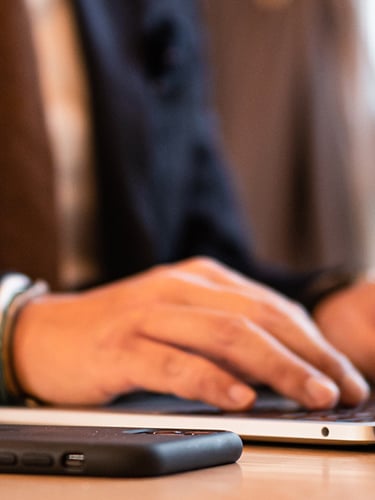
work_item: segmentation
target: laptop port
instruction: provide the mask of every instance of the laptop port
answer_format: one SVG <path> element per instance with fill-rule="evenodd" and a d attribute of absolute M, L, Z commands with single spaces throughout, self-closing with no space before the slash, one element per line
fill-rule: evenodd
<path fill-rule="evenodd" d="M 329 435 L 329 429 L 326 427 L 322 427 L 321 432 L 322 436 L 324 437 L 328 437 Z"/>

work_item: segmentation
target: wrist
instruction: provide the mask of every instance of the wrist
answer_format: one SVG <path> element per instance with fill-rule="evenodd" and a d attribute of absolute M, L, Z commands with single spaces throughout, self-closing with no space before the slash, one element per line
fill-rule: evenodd
<path fill-rule="evenodd" d="M 351 286 L 360 278 L 358 273 L 338 267 L 336 268 L 329 269 L 316 273 L 304 290 L 303 295 L 301 300 L 307 309 L 312 313 L 324 301 L 335 294 Z"/>
<path fill-rule="evenodd" d="M 30 301 L 39 296 L 44 294 L 48 291 L 48 287 L 46 283 L 42 281 L 32 282 L 27 276 L 17 273 L 11 273 L 2 277 L 0 281 L 0 402 L 5 403 L 13 403 L 25 400 L 26 394 L 21 390 L 14 367 L 14 332 L 18 317 L 22 310 Z"/>

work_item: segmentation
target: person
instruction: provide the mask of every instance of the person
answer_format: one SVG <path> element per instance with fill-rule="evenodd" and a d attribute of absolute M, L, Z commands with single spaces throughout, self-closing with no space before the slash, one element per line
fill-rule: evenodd
<path fill-rule="evenodd" d="M 202 35 L 194 3 L 189 0 L 151 0 L 135 2 L 120 0 L 83 0 L 43 3 L 37 11 L 45 20 L 57 5 L 65 12 L 62 34 L 75 26 L 82 53 L 82 74 L 88 93 L 72 84 L 64 70 L 60 76 L 78 105 L 91 105 L 82 113 L 64 100 L 54 107 L 56 95 L 46 83 L 56 72 L 43 72 L 43 54 L 36 74 L 35 52 L 52 47 L 57 25 L 49 31 L 43 23 L 41 32 L 31 41 L 25 3 L 17 0 L 0 4 L 0 59 L 1 63 L 0 128 L 1 173 L 0 196 L 0 266 L 4 271 L 0 289 L 2 354 L 0 386 L 3 404 L 31 399 L 55 405 L 104 404 L 123 394 L 141 389 L 169 393 L 206 402 L 231 411 L 251 407 L 256 397 L 256 383 L 264 384 L 310 408 L 332 407 L 339 401 L 352 406 L 366 399 L 369 389 L 364 377 L 375 379 L 373 364 L 375 284 L 369 277 L 350 283 L 352 278 L 333 271 L 318 271 L 310 276 L 289 276 L 263 266 L 253 258 L 235 206 L 216 139 L 211 110 L 207 102 L 201 49 Z M 81 168 L 92 152 L 96 162 L 87 161 L 97 180 L 88 197 Z M 79 128 L 89 115 L 92 119 L 92 143 L 87 127 Z M 77 61 L 78 51 L 71 38 L 69 56 Z M 48 30 L 52 37 L 49 44 L 37 44 Z M 60 166 L 73 157 L 73 172 Z M 48 70 L 63 62 L 52 57 Z M 305 307 L 314 312 L 315 324 Z M 56 137 L 65 138 L 57 148 Z M 84 204 L 94 198 L 97 205 Z M 52 138 L 48 141 L 46 123 Z"/>

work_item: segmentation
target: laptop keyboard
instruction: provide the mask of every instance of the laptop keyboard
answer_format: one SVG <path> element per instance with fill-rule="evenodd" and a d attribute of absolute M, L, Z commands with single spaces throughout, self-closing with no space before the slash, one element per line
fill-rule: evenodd
<path fill-rule="evenodd" d="M 197 401 L 184 400 L 173 396 L 153 393 L 135 393 L 121 398 L 111 406 L 111 411 L 128 411 L 132 413 L 143 412 L 158 414 L 221 415 L 226 414 L 232 417 L 255 418 L 290 419 L 324 421 L 362 422 L 375 421 L 375 390 L 367 401 L 356 408 L 338 407 L 328 410 L 307 410 L 293 401 L 276 394 L 266 387 L 257 387 L 258 397 L 253 408 L 247 412 L 231 413 L 224 412 L 216 407 Z"/>
<path fill-rule="evenodd" d="M 307 410 L 300 407 L 294 402 L 281 398 L 273 393 L 263 394 L 258 399 L 255 407 L 248 412 L 240 414 L 247 418 L 259 418 L 311 420 L 318 421 L 325 421 L 362 422 L 375 421 L 375 392 L 370 395 L 369 400 L 359 406 L 354 408 L 342 407 L 337 407 L 327 410 Z"/>

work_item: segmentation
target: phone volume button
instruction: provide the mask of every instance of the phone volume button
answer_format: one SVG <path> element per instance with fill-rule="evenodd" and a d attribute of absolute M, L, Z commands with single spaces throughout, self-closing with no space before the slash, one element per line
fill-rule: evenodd
<path fill-rule="evenodd" d="M 14 453 L 8 452 L 0 452 L 0 465 L 9 465 L 9 466 L 13 465 L 17 463 L 17 457 Z"/>
<path fill-rule="evenodd" d="M 53 458 L 51 455 L 43 453 L 25 453 L 21 458 L 22 465 L 31 466 L 45 467 L 53 465 Z"/>

